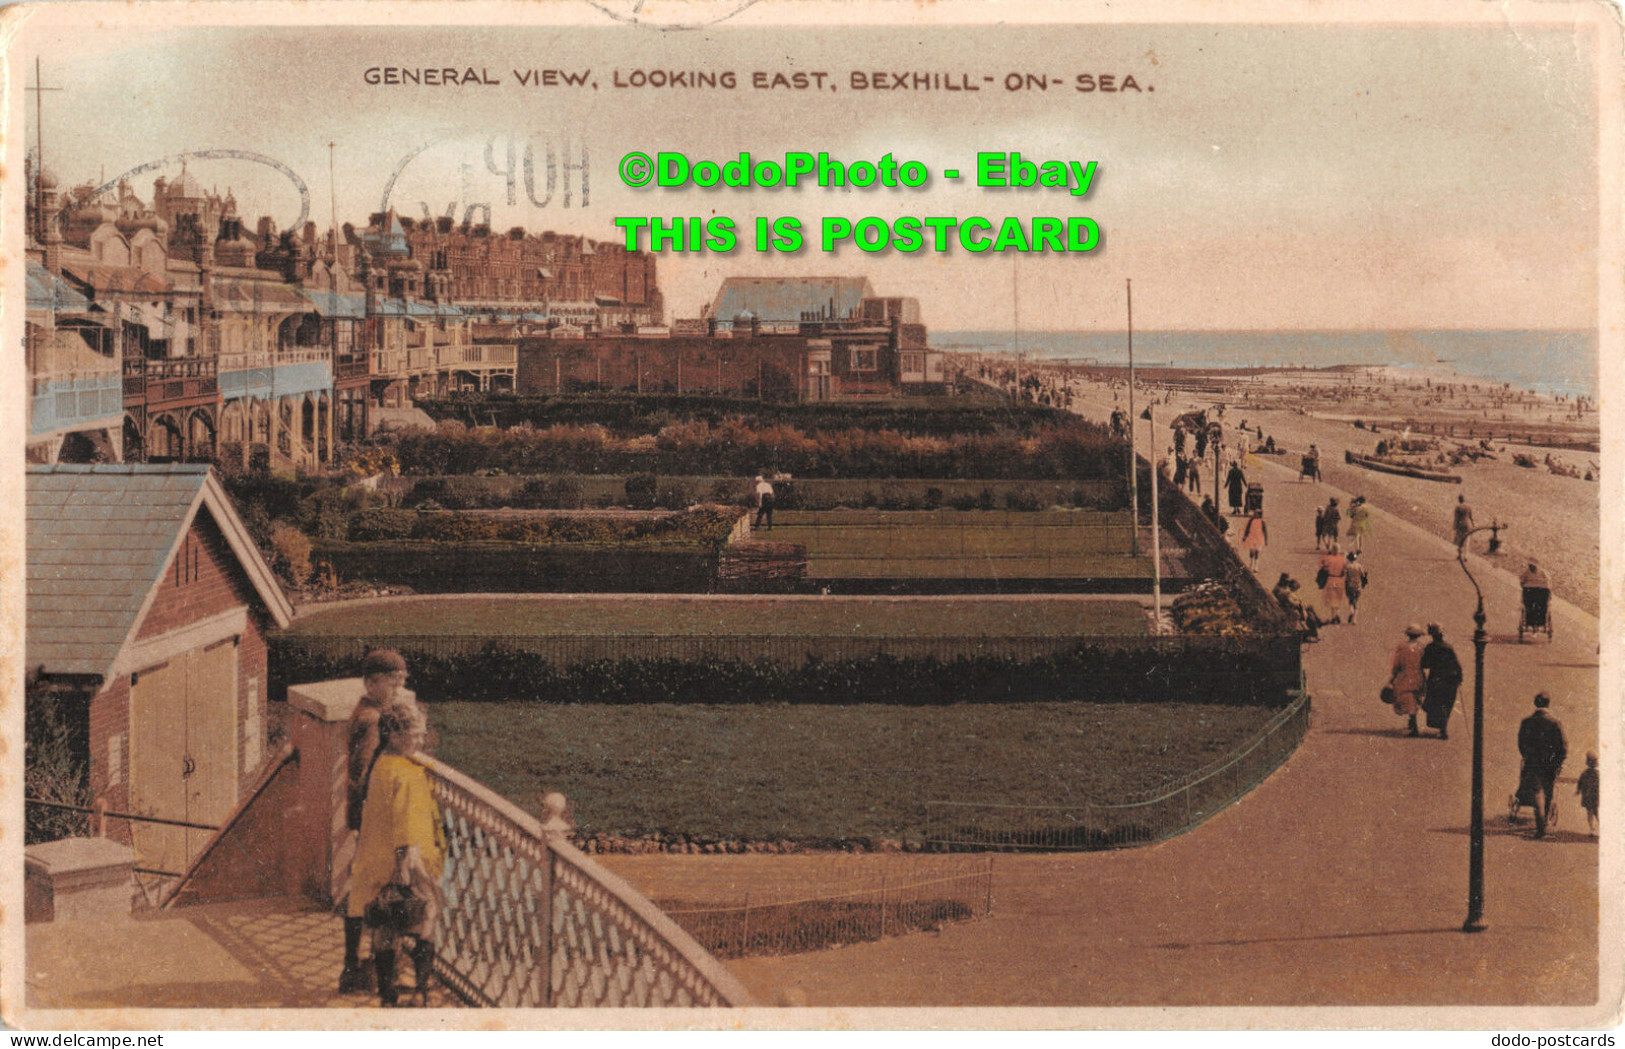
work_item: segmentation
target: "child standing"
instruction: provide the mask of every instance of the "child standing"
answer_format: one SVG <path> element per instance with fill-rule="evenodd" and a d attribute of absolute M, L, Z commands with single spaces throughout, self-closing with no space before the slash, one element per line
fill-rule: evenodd
<path fill-rule="evenodd" d="M 1585 756 L 1587 769 L 1578 777 L 1577 792 L 1580 797 L 1582 806 L 1586 812 L 1589 830 L 1594 837 L 1598 831 L 1598 806 L 1600 790 L 1600 775 L 1598 767 L 1598 754 L 1594 751 L 1588 750 Z"/>

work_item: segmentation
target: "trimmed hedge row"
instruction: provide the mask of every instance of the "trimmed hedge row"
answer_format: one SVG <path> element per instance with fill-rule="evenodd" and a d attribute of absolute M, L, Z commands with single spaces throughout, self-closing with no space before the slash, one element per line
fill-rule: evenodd
<path fill-rule="evenodd" d="M 914 436 L 944 436 L 1004 432 L 1029 433 L 1038 427 L 1060 425 L 1077 418 L 1063 411 L 1030 405 L 976 403 L 966 398 L 922 404 L 917 401 L 844 403 L 824 402 L 762 402 L 752 399 L 703 395 L 642 395 L 601 393 L 564 395 L 460 394 L 415 403 L 435 419 L 501 427 L 599 424 L 620 435 L 653 434 L 674 423 L 701 421 L 716 425 L 735 419 L 753 428 L 792 426 L 808 431 L 856 429 L 888 429 Z"/>
<path fill-rule="evenodd" d="M 709 592 L 714 588 L 718 561 L 717 546 L 687 540 L 649 539 L 610 544 L 580 543 L 526 544 L 510 542 L 430 542 L 405 540 L 370 542 L 316 541 L 311 561 L 329 568 L 339 581 L 409 587 L 418 593 L 605 592 Z"/>
<path fill-rule="evenodd" d="M 876 703 L 921 706 L 949 704 L 1066 701 L 1146 703 L 1167 701 L 1171 696 L 1193 696 L 1211 704 L 1285 706 L 1298 682 L 1297 638 L 1226 639 L 1168 644 L 1083 643 L 1070 654 L 1033 660 L 997 657 L 903 659 L 882 654 L 862 659 L 824 661 L 812 657 L 800 666 L 709 658 L 598 661 L 559 667 L 538 654 L 491 641 L 472 653 L 449 655 L 405 649 L 413 688 L 424 701 L 524 702 L 614 704 L 687 703 L 730 704 L 780 703 L 842 705 Z M 353 676 L 355 661 L 307 649 L 295 637 L 273 639 L 273 672 L 282 690 L 290 683 Z"/>
<path fill-rule="evenodd" d="M 688 476 L 658 476 L 645 474 L 626 478 L 615 476 L 550 475 L 534 477 L 453 475 L 400 480 L 394 489 L 407 508 L 429 503 L 447 510 L 512 508 L 529 509 L 574 509 L 617 506 L 684 508 L 702 500 L 741 508 L 753 503 L 753 482 L 746 477 Z M 916 511 L 940 509 L 1038 511 L 1057 505 L 1081 509 L 1114 510 L 1127 506 L 1126 484 L 1116 479 L 1067 482 L 914 479 L 856 480 L 817 478 L 776 482 L 776 506 L 788 510 L 828 510 L 842 507 Z"/>
<path fill-rule="evenodd" d="M 692 510 L 655 518 L 524 516 L 471 512 L 386 509 L 379 508 L 362 511 L 352 516 L 347 536 L 352 543 L 410 540 L 444 543 L 489 541 L 534 544 L 573 543 L 634 543 L 647 540 L 691 543 L 710 548 L 720 547 L 728 538 L 741 511 L 719 507 L 699 507 Z"/>
<path fill-rule="evenodd" d="M 1078 420 L 1041 425 L 1026 432 L 1005 431 L 918 436 L 891 429 L 804 430 L 786 425 L 757 428 L 732 419 L 716 425 L 702 420 L 665 426 L 659 433 L 620 438 L 601 425 L 558 424 L 547 428 L 471 429 L 449 422 L 436 431 L 410 431 L 398 436 L 393 449 L 403 471 L 411 474 L 542 473 L 689 475 L 700 473 L 748 477 L 766 468 L 803 477 L 885 478 L 951 478 L 1021 480 L 1107 479 L 1122 476 L 1125 445 L 1098 426 Z"/>

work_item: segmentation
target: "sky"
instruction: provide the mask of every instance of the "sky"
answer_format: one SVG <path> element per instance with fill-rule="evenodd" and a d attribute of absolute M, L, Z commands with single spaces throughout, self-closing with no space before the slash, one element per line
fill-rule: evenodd
<path fill-rule="evenodd" d="M 28 149 L 42 130 L 46 166 L 67 186 L 192 152 L 227 149 L 272 160 L 191 158 L 187 168 L 207 184 L 233 188 L 243 213 L 291 225 L 303 207 L 290 171 L 304 187 L 311 219 L 361 223 L 386 202 L 414 218 L 489 203 L 494 224 L 617 238 L 616 216 L 729 216 L 746 231 L 758 216 L 849 216 L 1090 216 L 1103 232 L 1094 252 L 1042 256 L 836 252 L 661 255 L 658 271 L 671 316 L 697 316 L 724 276 L 862 274 L 884 295 L 916 295 L 932 329 L 1121 329 L 1125 278 L 1133 278 L 1136 327 L 1160 329 L 1588 329 L 1596 326 L 1598 215 L 1596 80 L 1588 31 L 1570 26 L 1134 25 L 756 27 L 736 22 L 679 34 L 628 27 L 102 28 L 25 25 L 19 52 L 31 86 L 36 55 L 47 86 L 40 129 L 27 94 Z M 694 159 L 778 158 L 788 150 L 825 151 L 842 160 L 919 159 L 935 174 L 923 190 L 628 189 L 617 179 L 617 162 L 627 151 L 679 151 Z M 978 151 L 1098 163 L 1091 193 L 996 190 L 940 178 L 943 167 L 971 171 Z M 451 87 L 367 85 L 372 67 L 473 67 L 501 84 Z M 853 90 L 852 72 L 939 73 L 977 92 Z M 736 89 L 615 88 L 640 70 L 735 72 Z M 827 73 L 826 90 L 753 90 L 753 73 Z M 580 87 L 521 87 L 514 70 L 572 70 L 588 82 Z M 586 202 L 577 170 L 546 195 L 547 153 L 587 164 Z M 1140 92 L 1077 92 L 1078 74 L 1133 76 Z M 173 161 L 131 180 L 148 197 L 154 175 L 180 172 Z M 527 149 L 533 159 L 534 205 L 523 176 Z"/>

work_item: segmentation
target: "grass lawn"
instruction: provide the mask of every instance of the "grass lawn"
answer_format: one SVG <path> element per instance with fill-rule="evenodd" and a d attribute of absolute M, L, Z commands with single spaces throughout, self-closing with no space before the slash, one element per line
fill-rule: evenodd
<path fill-rule="evenodd" d="M 546 790 L 562 790 L 570 799 L 582 833 L 627 835 L 686 834 L 696 839 L 799 840 L 863 837 L 919 838 L 927 800 L 951 800 L 1060 805 L 1147 790 L 1220 759 L 1261 727 L 1274 712 L 1264 708 L 1185 704 L 1138 705 L 1041 702 L 913 708 L 882 704 L 839 707 L 675 705 L 651 706 L 437 703 L 429 713 L 439 738 L 436 756 L 535 813 Z"/>
<path fill-rule="evenodd" d="M 778 636 L 947 637 L 1143 636 L 1148 630 L 1142 607 L 1133 600 L 956 598 L 938 599 L 716 597 L 520 596 L 458 596 L 403 599 L 310 612 L 296 619 L 287 633 L 294 636 L 383 637 L 395 635 L 456 637 L 663 635 L 677 637 Z"/>

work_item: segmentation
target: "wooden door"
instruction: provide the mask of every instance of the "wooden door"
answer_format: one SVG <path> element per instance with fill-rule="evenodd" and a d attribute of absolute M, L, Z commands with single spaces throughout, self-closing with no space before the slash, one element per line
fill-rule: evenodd
<path fill-rule="evenodd" d="M 233 639 L 226 639 L 136 673 L 131 695 L 130 790 L 134 814 L 218 828 L 231 813 L 237 801 L 237 650 Z M 137 822 L 132 831 L 139 867 L 180 874 L 213 836 L 211 830 Z"/>
<path fill-rule="evenodd" d="M 129 758 L 130 805 L 132 814 L 185 821 L 187 808 L 185 779 L 187 679 L 185 656 L 136 672 L 132 683 Z M 186 829 L 145 822 L 131 822 L 137 867 L 180 873 L 188 860 Z"/>
<path fill-rule="evenodd" d="M 231 638 L 188 654 L 187 721 L 187 752 L 189 773 L 186 777 L 188 822 L 220 827 L 230 815 L 237 801 L 237 648 Z M 192 829 L 187 831 L 187 862 L 199 853 L 214 832 Z"/>

